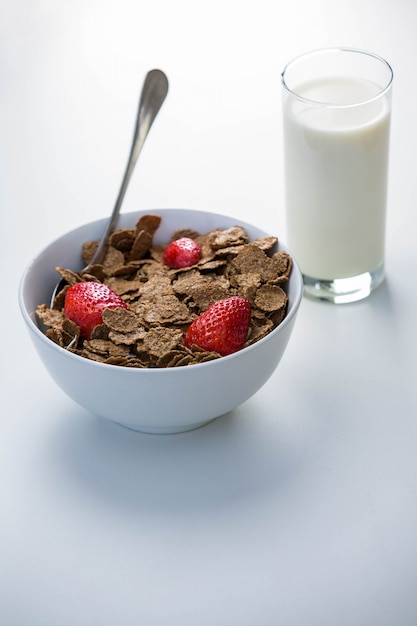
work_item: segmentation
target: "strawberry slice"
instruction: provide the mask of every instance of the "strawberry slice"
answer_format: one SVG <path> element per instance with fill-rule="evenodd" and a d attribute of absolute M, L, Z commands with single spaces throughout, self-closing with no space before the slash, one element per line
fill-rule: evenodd
<path fill-rule="evenodd" d="M 239 296 L 231 296 L 231 297 L 215 302 L 197 318 L 192 322 L 187 331 L 184 338 L 185 345 L 190 348 L 194 344 L 203 349 L 216 352 L 223 356 L 231 354 L 241 349 L 246 340 L 251 317 L 251 304 L 246 298 Z"/>
<path fill-rule="evenodd" d="M 92 281 L 75 283 L 67 291 L 65 296 L 64 311 L 65 316 L 76 324 L 80 329 L 80 333 L 83 338 L 89 339 L 92 331 L 94 327 L 102 323 L 102 313 L 104 309 L 109 308 L 113 309 L 118 308 L 129 308 L 123 299 L 105 284 Z"/>
<path fill-rule="evenodd" d="M 188 237 L 183 237 L 171 242 L 165 249 L 163 257 L 163 263 L 170 268 L 180 268 L 189 267 L 196 264 L 201 259 L 202 253 L 200 245 L 194 240 Z"/>

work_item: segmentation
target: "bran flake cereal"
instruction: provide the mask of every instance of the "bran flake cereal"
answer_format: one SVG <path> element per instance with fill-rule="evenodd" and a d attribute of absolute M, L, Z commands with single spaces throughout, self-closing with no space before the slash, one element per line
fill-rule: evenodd
<path fill-rule="evenodd" d="M 132 229 L 118 229 L 110 236 L 104 262 L 92 265 L 87 272 L 76 273 L 67 269 L 57 268 L 58 273 L 68 283 L 57 295 L 51 309 L 45 303 L 37 306 L 36 315 L 45 328 L 45 333 L 52 341 L 78 355 L 102 363 L 135 368 L 161 368 L 185 366 L 221 358 L 219 354 L 207 351 L 195 346 L 188 348 L 183 344 L 183 337 L 189 325 L 214 302 L 236 295 L 244 296 L 251 304 L 251 321 L 245 348 L 268 334 L 285 318 L 288 301 L 285 286 L 289 279 L 292 266 L 291 256 L 285 251 L 273 252 L 278 238 L 270 236 L 250 242 L 245 229 L 239 225 L 224 230 L 218 229 L 202 234 L 187 228 L 177 229 L 166 244 L 153 244 L 153 237 L 162 219 L 156 215 L 143 215 Z M 95 327 L 89 340 L 83 339 L 76 324 L 65 318 L 63 311 L 66 290 L 72 285 L 87 280 L 105 283 L 127 303 L 128 308 L 104 309 L 101 324 Z M 200 245 L 202 252 L 201 260 L 191 267 L 172 269 L 162 263 L 163 254 L 167 244 L 181 237 L 190 237 Z M 82 244 L 81 257 L 86 265 L 91 261 L 98 246 L 97 240 Z"/>

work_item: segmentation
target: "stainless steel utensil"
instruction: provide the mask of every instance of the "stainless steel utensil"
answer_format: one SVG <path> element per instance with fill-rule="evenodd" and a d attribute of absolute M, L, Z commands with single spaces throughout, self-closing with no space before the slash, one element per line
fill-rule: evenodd
<path fill-rule="evenodd" d="M 102 238 L 91 261 L 82 271 L 86 271 L 91 266 L 102 262 L 106 253 L 109 237 L 116 227 L 122 203 L 130 180 L 139 155 L 152 124 L 158 113 L 166 97 L 168 90 L 168 80 L 165 74 L 161 70 L 155 69 L 148 72 L 145 79 L 141 93 L 133 138 L 131 149 L 126 168 L 120 189 L 115 205 Z M 66 283 L 64 279 L 61 279 L 54 288 L 51 298 L 51 306 L 52 308 L 55 297 L 62 289 Z"/>

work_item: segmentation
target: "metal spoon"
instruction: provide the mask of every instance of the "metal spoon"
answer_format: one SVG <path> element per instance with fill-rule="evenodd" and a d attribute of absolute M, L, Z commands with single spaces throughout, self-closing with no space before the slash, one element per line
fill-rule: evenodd
<path fill-rule="evenodd" d="M 168 90 L 168 80 L 165 74 L 160 70 L 156 69 L 148 72 L 145 79 L 142 90 L 138 110 L 131 149 L 125 172 L 117 199 L 103 236 L 93 257 L 89 263 L 82 271 L 85 271 L 94 264 L 101 263 L 105 256 L 108 244 L 108 240 L 115 228 L 117 223 L 121 207 L 131 176 L 144 143 L 152 124 L 158 113 L 166 97 Z M 62 289 L 66 283 L 65 279 L 61 279 L 54 288 L 51 298 L 51 308 L 52 308 L 55 297 Z"/>

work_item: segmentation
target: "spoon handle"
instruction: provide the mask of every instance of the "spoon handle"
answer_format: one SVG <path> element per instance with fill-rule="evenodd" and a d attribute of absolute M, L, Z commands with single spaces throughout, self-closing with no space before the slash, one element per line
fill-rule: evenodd
<path fill-rule="evenodd" d="M 121 207 L 131 176 L 144 143 L 150 129 L 166 97 L 168 90 L 168 80 L 165 74 L 161 70 L 155 69 L 148 72 L 145 79 L 142 90 L 137 114 L 134 134 L 131 149 L 126 168 L 117 199 L 112 213 L 105 231 L 92 260 L 89 264 L 97 263 L 101 263 L 106 253 L 108 239 L 116 227 Z"/>

